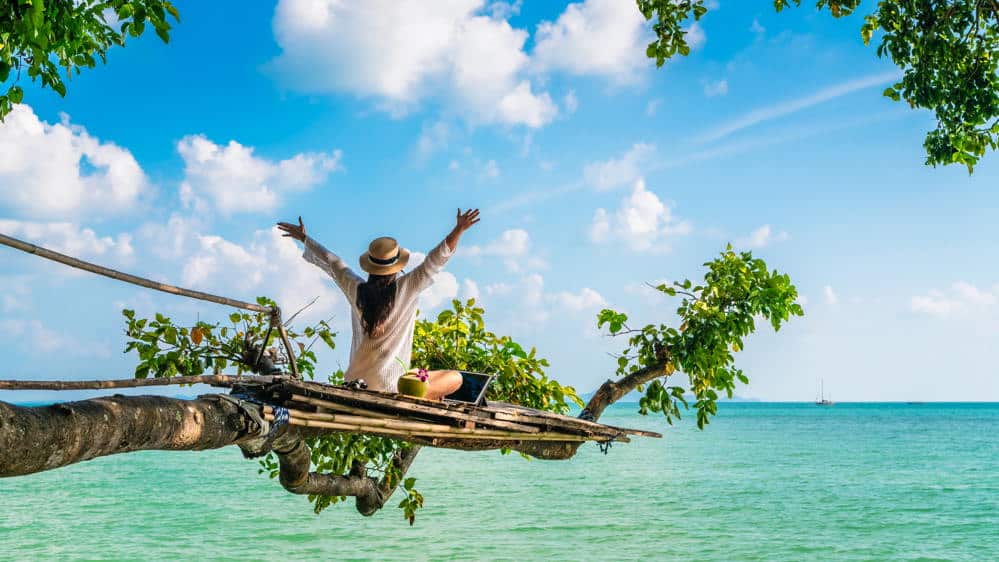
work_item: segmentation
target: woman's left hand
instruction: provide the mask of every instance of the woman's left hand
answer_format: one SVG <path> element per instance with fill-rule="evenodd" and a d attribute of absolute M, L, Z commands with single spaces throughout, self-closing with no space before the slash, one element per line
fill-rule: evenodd
<path fill-rule="evenodd" d="M 459 207 L 457 214 L 456 221 L 456 229 L 463 232 L 470 228 L 479 221 L 479 209 L 469 209 L 463 213 Z"/>

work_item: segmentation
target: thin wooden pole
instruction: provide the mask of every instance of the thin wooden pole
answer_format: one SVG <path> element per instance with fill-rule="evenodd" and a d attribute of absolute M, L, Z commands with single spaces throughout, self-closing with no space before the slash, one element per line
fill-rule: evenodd
<path fill-rule="evenodd" d="M 0 390 L 52 390 L 56 391 L 71 390 L 89 390 L 191 384 L 205 384 L 228 387 L 237 384 L 271 384 L 282 377 L 263 376 L 201 375 L 144 379 L 91 380 L 87 381 L 31 380 L 0 380 Z"/>
<path fill-rule="evenodd" d="M 290 425 L 336 430 L 347 432 L 383 435 L 396 438 L 417 437 L 450 437 L 464 439 L 478 439 L 524 441 L 604 441 L 611 438 L 602 436 L 589 436 L 553 433 L 527 433 L 512 431 L 506 431 L 462 428 L 451 427 L 447 430 L 434 430 L 389 428 L 373 426 L 366 424 L 350 424 L 298 418 L 291 416 L 288 421 Z M 273 415 L 265 414 L 265 419 L 273 422 Z M 627 439 L 617 438 L 621 442 Z"/>
<path fill-rule="evenodd" d="M 273 309 L 261 305 L 174 286 L 154 281 L 91 263 L 4 235 L 0 233 L 0 244 L 8 246 L 31 254 L 76 268 L 121 281 L 164 292 L 262 313 L 270 313 Z"/>

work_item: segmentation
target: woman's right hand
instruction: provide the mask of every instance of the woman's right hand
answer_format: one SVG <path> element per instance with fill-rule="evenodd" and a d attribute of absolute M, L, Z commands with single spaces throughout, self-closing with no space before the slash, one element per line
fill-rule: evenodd
<path fill-rule="evenodd" d="M 291 223 L 281 222 L 277 222 L 277 227 L 284 232 L 283 236 L 287 237 L 291 237 L 304 243 L 306 239 L 306 230 L 301 217 L 299 216 L 297 225 Z"/>

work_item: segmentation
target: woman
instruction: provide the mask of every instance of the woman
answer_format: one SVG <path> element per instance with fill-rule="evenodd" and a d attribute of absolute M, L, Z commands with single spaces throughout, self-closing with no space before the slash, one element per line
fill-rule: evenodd
<path fill-rule="evenodd" d="M 454 229 L 428 254 L 423 262 L 407 273 L 399 275 L 408 263 L 410 252 L 399 246 L 395 239 L 387 237 L 377 238 L 370 243 L 368 251 L 360 256 L 360 268 L 369 274 L 367 280 L 362 279 L 339 257 L 308 236 L 301 218 L 298 224 L 279 222 L 277 226 L 288 236 L 305 244 L 303 258 L 317 266 L 331 276 L 351 303 L 352 339 L 349 365 L 344 377 L 346 381 L 363 378 L 371 390 L 395 393 L 397 381 L 404 372 L 403 365 L 409 365 L 419 294 L 432 285 L 433 279 L 454 252 L 462 234 L 479 221 L 478 209 L 462 212 L 459 208 Z M 440 399 L 458 389 L 463 381 L 460 372 L 448 371 L 429 371 L 427 399 Z"/>

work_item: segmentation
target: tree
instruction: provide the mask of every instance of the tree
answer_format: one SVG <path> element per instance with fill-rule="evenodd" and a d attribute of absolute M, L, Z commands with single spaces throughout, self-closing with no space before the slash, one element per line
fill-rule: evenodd
<path fill-rule="evenodd" d="M 43 87 L 49 87 L 64 97 L 68 91 L 61 74 L 71 77 L 73 72 L 79 74 L 82 68 L 95 68 L 98 59 L 106 63 L 108 50 L 115 45 L 125 46 L 127 36 L 140 37 L 145 31 L 148 24 L 164 42 L 168 42 L 171 27 L 168 16 L 179 22 L 179 14 L 170 1 L 162 0 L 9 0 L 0 7 L 0 83 L 12 82 L 0 96 L 0 122 L 12 111 L 12 106 L 22 102 L 25 92 L 20 84 L 25 75 Z"/>
<path fill-rule="evenodd" d="M 291 493 L 308 495 L 316 512 L 352 496 L 359 512 L 368 516 L 381 508 L 397 488 L 405 495 L 399 505 L 410 523 L 424 499 L 406 472 L 423 445 L 474 450 L 497 449 L 545 459 L 567 459 L 574 456 L 580 442 L 483 440 L 475 443 L 414 438 L 405 443 L 375 436 L 314 431 L 310 428 L 284 426 L 277 435 L 267 435 L 259 406 L 231 396 L 208 395 L 192 401 L 146 396 L 115 396 L 36 408 L 19 407 L 0 402 L 0 476 L 25 475 L 107 455 L 140 450 L 201 450 L 238 444 L 247 457 L 261 457 L 261 468 Z M 600 312 L 597 323 L 612 336 L 626 339 L 624 350 L 616 359 L 616 378 L 605 381 L 586 404 L 579 417 L 596 421 L 609 405 L 636 389 L 645 391 L 639 406 L 641 413 L 660 412 L 670 424 L 689 406 L 685 396 L 693 394 L 698 426 L 703 427 L 716 412 L 720 392 L 730 396 L 737 383 L 749 380 L 734 364 L 735 356 L 759 319 L 778 329 L 792 317 L 804 315 L 788 275 L 769 270 L 763 260 L 727 249 L 705 265 L 706 271 L 700 284 L 685 280 L 657 286 L 659 293 L 679 299 L 676 327 L 663 324 L 632 328 L 626 315 L 609 309 Z M 548 363 L 507 336 L 497 336 L 485 328 L 484 310 L 473 302 L 454 302 L 433 321 L 421 320 L 416 328 L 413 361 L 430 367 L 476 369 L 499 373 L 489 398 L 565 413 L 575 404 L 584 405 L 574 390 L 544 376 Z M 138 353 L 137 377 L 166 377 L 215 372 L 234 367 L 240 372 L 264 354 L 273 337 L 262 314 L 233 313 L 225 324 L 200 322 L 191 327 L 179 327 L 162 314 L 145 320 L 126 310 L 126 351 Z M 316 358 L 311 346 L 320 340 L 333 347 L 335 336 L 324 322 L 288 336 L 297 341 L 299 370 L 312 377 Z M 686 376 L 685 382 L 673 382 L 679 372 Z M 329 380 L 339 382 L 340 373 L 333 373 Z"/>
<path fill-rule="evenodd" d="M 931 109 L 935 114 L 938 126 L 925 137 L 926 163 L 933 166 L 957 163 L 965 165 L 970 172 L 989 149 L 999 149 L 999 0 L 881 0 L 874 11 L 866 16 L 859 35 L 867 45 L 878 35 L 877 56 L 888 56 L 903 72 L 902 78 L 882 93 L 895 101 L 905 100 L 912 108 Z M 23 98 L 22 73 L 65 96 L 67 87 L 60 75 L 95 67 L 97 59 L 106 62 L 108 50 L 114 45 L 124 45 L 127 37 L 143 35 L 147 22 L 164 42 L 169 41 L 169 16 L 179 22 L 179 14 L 171 3 L 165 0 L 13 0 L 0 7 L 0 84 L 14 78 L 0 98 L 0 122 Z M 645 51 L 660 67 L 674 55 L 688 56 L 691 50 L 685 38 L 684 23 L 704 17 L 710 11 L 704 0 L 636 0 L 638 9 L 652 25 L 655 38 Z M 816 0 L 816 7 L 839 19 L 855 13 L 861 0 Z M 776 10 L 800 6 L 802 0 L 772 0 Z"/>
<path fill-rule="evenodd" d="M 935 112 L 937 127 L 928 133 L 925 140 L 926 163 L 933 166 L 957 163 L 965 165 L 970 173 L 987 151 L 999 147 L 999 0 L 881 0 L 874 11 L 865 17 L 859 34 L 866 45 L 878 35 L 880 39 L 876 52 L 879 57 L 887 56 L 904 72 L 900 80 L 884 90 L 883 95 L 895 101 L 905 100 L 911 107 L 929 109 Z M 639 9 L 647 20 L 655 19 L 653 27 L 656 37 L 648 46 L 646 53 L 659 67 L 675 55 L 687 56 L 691 53 L 682 25 L 691 19 L 698 21 L 709 12 L 704 0 L 637 0 Z M 861 0 L 815 0 L 818 10 L 827 9 L 834 18 L 849 16 L 858 9 Z M 800 6 L 802 0 L 773 0 L 774 7 L 779 12 L 791 6 Z"/>

